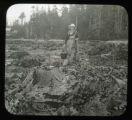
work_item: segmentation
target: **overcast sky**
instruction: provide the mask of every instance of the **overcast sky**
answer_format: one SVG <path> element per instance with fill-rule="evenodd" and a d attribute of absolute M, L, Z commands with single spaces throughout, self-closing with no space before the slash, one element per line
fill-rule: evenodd
<path fill-rule="evenodd" d="M 38 9 L 41 9 L 43 7 L 45 9 L 49 8 L 47 7 L 50 6 L 51 10 L 53 8 L 54 4 L 16 4 L 14 5 L 13 5 L 10 7 L 9 8 L 7 11 L 7 18 L 8 24 L 12 24 L 13 22 L 14 21 L 19 18 L 20 14 L 23 12 L 24 12 L 26 16 L 25 21 L 29 21 L 31 13 L 32 13 L 32 6 L 36 6 L 34 7 L 38 6 Z M 63 5 L 62 4 L 58 4 L 57 7 L 57 8 L 61 8 Z"/>

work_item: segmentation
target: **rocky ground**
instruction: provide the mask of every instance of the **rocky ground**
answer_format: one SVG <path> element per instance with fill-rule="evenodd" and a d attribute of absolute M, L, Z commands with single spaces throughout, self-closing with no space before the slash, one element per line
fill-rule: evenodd
<path fill-rule="evenodd" d="M 7 111 L 13 114 L 44 115 L 62 115 L 75 116 L 73 115 L 82 116 L 112 116 L 119 115 L 123 114 L 126 108 L 127 103 L 126 99 L 127 95 L 127 71 L 128 47 L 127 41 L 111 41 L 105 42 L 97 41 L 79 42 L 79 51 L 77 55 L 77 61 L 70 65 L 62 69 L 60 54 L 64 41 L 60 40 L 55 41 L 53 40 L 47 41 L 37 40 L 39 41 L 23 40 L 6 40 L 6 52 L 5 91 L 5 104 Z"/>

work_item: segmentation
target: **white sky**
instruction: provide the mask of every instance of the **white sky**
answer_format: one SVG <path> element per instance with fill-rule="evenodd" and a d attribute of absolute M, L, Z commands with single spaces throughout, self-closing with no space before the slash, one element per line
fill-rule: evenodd
<path fill-rule="evenodd" d="M 37 6 L 39 10 L 43 7 L 45 9 L 49 8 L 48 7 L 49 5 L 52 10 L 54 4 L 15 4 L 11 6 L 10 6 L 7 11 L 7 16 L 6 17 L 8 18 L 6 18 L 8 22 L 9 25 L 10 23 L 10 25 L 17 19 L 18 19 L 21 13 L 24 12 L 26 17 L 25 20 L 25 21 L 29 21 L 31 13 L 32 13 L 32 6 L 36 6 L 35 7 Z M 62 7 L 63 6 L 65 5 L 63 4 L 56 4 L 56 5 L 58 9 Z"/>

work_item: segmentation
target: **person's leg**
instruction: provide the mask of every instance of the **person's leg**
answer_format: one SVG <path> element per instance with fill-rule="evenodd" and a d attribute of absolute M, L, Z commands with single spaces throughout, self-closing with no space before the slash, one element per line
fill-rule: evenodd
<path fill-rule="evenodd" d="M 68 59 L 65 59 L 63 63 L 63 67 L 64 66 L 68 65 Z"/>
<path fill-rule="evenodd" d="M 75 50 L 73 48 L 71 51 L 71 54 L 69 58 L 69 62 L 70 64 L 74 62 L 75 56 Z"/>

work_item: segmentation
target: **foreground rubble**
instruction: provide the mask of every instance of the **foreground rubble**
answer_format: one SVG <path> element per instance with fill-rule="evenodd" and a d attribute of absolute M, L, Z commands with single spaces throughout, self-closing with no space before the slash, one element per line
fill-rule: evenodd
<path fill-rule="evenodd" d="M 49 52 L 55 53 L 50 58 L 45 51 L 43 56 L 31 57 L 34 53 L 25 54 L 24 52 L 25 57 L 21 57 L 21 59 L 14 59 L 9 57 L 10 55 L 7 56 L 10 60 L 7 61 L 6 67 L 5 102 L 6 109 L 12 114 L 43 115 L 53 115 L 90 116 L 107 116 L 118 115 L 123 114 L 126 108 L 127 86 L 127 57 L 126 59 L 127 48 L 124 44 L 120 45 L 116 50 L 115 48 L 115 52 L 111 52 L 111 43 L 106 44 L 106 46 L 102 43 L 98 45 L 91 43 L 84 44 L 80 42 L 80 50 L 78 54 L 78 58 L 76 62 L 69 66 L 63 67 L 62 68 L 58 50 L 56 55 L 55 50 Z M 13 62 L 17 63 L 21 61 L 21 63 L 18 67 L 18 64 L 13 64 Z M 22 62 L 24 58 L 27 59 L 26 62 Z M 104 46 L 104 51 L 99 47 Z M 121 53 L 117 57 L 115 53 Z M 114 60 L 110 59 L 114 56 Z M 126 56 L 124 58 L 120 56 Z M 43 48 L 42 44 L 40 47 Z M 108 55 L 105 54 L 109 53 Z M 27 67 L 23 66 L 26 65 Z"/>

